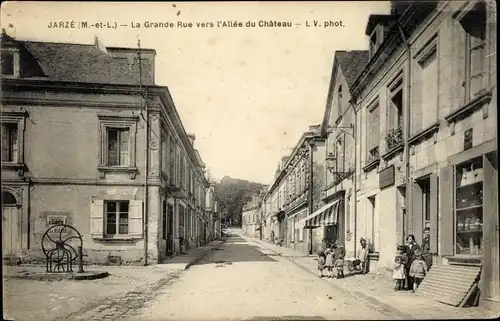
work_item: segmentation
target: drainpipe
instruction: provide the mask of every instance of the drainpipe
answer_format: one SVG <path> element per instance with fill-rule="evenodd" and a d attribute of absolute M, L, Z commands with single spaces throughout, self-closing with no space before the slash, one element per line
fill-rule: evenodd
<path fill-rule="evenodd" d="M 404 243 L 405 228 L 408 228 L 405 225 L 405 217 L 407 217 L 409 210 L 413 205 L 413 198 L 410 196 L 412 192 L 412 183 L 410 175 L 410 152 L 409 145 L 408 141 L 410 136 L 410 122 L 411 118 L 410 115 L 411 93 L 411 57 L 411 47 L 399 23 L 397 23 L 398 29 L 401 36 L 406 47 L 408 56 L 407 100 L 406 105 L 407 105 L 405 118 L 406 126 L 404 143 L 405 157 L 405 176 L 406 180 L 405 185 L 406 193 L 404 203 L 405 210 L 404 211 L 404 215 L 402 221 L 402 240 Z"/>
<path fill-rule="evenodd" d="M 354 250 L 354 256 L 356 256 L 357 250 L 357 242 L 356 238 L 357 224 L 357 153 L 357 141 L 358 143 L 357 136 L 357 118 L 356 101 L 351 102 L 351 106 L 354 112 L 354 126 L 353 130 L 354 144 L 354 162 L 355 166 L 354 171 L 353 193 L 354 198 L 353 203 L 354 201 L 354 228 L 353 232 Z"/>
<path fill-rule="evenodd" d="M 145 130 L 146 134 L 145 141 L 145 161 L 144 184 L 145 189 L 144 194 L 143 219 L 143 223 L 144 245 L 144 266 L 148 266 L 148 255 L 147 257 L 148 251 L 148 185 L 147 181 L 148 177 L 149 159 L 149 117 L 147 105 L 147 99 L 145 105 L 145 115 L 146 123 Z M 142 91 L 141 93 L 141 101 L 142 99 Z"/>
<path fill-rule="evenodd" d="M 309 185 L 308 189 L 309 189 L 308 195 L 309 201 L 309 215 L 311 215 L 313 210 L 313 152 L 314 138 L 311 139 L 313 140 L 308 141 L 309 149 Z M 310 227 L 309 230 L 310 231 L 309 236 L 309 254 L 312 255 L 313 253 L 313 246 L 312 227 Z"/>

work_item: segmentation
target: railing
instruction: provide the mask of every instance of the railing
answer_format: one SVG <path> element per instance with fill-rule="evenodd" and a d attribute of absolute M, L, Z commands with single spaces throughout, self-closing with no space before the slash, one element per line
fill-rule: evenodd
<path fill-rule="evenodd" d="M 385 139 L 387 145 L 387 149 L 390 150 L 395 147 L 403 143 L 403 132 L 401 127 L 396 128 L 390 129 Z"/>

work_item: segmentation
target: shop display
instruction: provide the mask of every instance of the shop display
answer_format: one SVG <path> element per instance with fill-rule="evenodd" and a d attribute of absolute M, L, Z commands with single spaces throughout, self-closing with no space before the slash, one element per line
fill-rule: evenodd
<path fill-rule="evenodd" d="M 461 168 L 457 168 L 457 172 L 456 203 L 456 254 L 463 255 L 481 255 L 483 250 L 483 193 L 483 174 L 482 170 L 479 166 L 469 165 Z"/>

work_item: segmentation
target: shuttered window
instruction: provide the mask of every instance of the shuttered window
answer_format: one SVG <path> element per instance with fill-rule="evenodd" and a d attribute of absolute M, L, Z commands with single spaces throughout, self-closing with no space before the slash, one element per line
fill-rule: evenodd
<path fill-rule="evenodd" d="M 378 101 L 374 102 L 368 109 L 367 122 L 367 137 L 366 135 L 367 143 L 367 157 L 366 162 L 368 163 L 379 158 L 380 129 L 380 122 L 379 105 Z"/>
<path fill-rule="evenodd" d="M 102 200 L 92 200 L 90 206 L 91 210 L 90 221 L 90 230 L 93 238 L 98 238 L 122 236 L 137 238 L 142 237 L 143 226 L 142 221 L 142 201 L 138 200 L 112 200 L 108 201 Z"/>

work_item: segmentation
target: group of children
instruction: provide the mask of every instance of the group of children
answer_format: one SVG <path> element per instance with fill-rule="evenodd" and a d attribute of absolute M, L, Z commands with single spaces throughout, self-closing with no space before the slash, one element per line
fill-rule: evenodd
<path fill-rule="evenodd" d="M 323 273 L 324 269 L 328 271 L 326 277 L 333 278 L 336 270 L 337 274 L 337 278 L 344 278 L 344 259 L 345 253 L 342 246 L 334 243 L 332 247 L 327 247 L 324 252 L 320 251 L 318 254 L 318 265 L 319 277 L 324 277 Z"/>
<path fill-rule="evenodd" d="M 422 254 L 418 249 L 415 253 L 415 259 L 410 262 L 408 256 L 405 252 L 405 246 L 398 246 L 398 254 L 395 259 L 393 270 L 393 278 L 395 281 L 395 285 L 394 290 L 399 291 L 404 289 L 405 281 L 408 280 L 408 287 L 412 287 L 414 293 L 428 272 L 428 268 L 426 263 L 423 259 Z"/>

